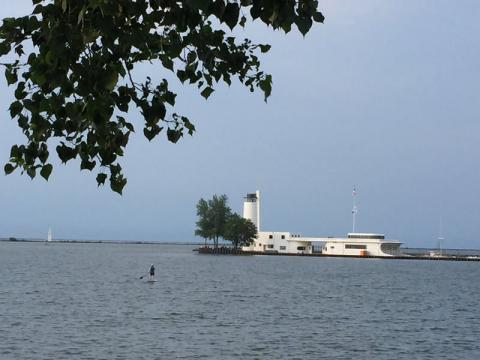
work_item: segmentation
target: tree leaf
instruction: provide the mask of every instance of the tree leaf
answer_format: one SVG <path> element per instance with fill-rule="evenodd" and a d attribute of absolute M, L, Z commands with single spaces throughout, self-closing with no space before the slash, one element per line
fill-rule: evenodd
<path fill-rule="evenodd" d="M 90 161 L 86 159 L 85 159 L 81 161 L 81 170 L 88 170 L 92 171 L 96 165 L 96 161 Z"/>
<path fill-rule="evenodd" d="M 125 186 L 127 182 L 127 180 L 121 176 L 117 176 L 111 175 L 110 178 L 110 186 L 113 191 L 118 193 L 118 194 L 122 195 L 123 189 Z"/>
<path fill-rule="evenodd" d="M 297 27 L 302 34 L 302 35 L 306 35 L 310 29 L 312 25 L 312 21 L 310 17 L 297 16 L 295 19 L 295 23 L 297 26 Z"/>
<path fill-rule="evenodd" d="M 208 98 L 214 91 L 214 89 L 208 86 L 208 87 L 205 88 L 201 93 L 201 94 L 205 99 L 209 99 Z"/>
<path fill-rule="evenodd" d="M 104 185 L 105 182 L 107 178 L 107 174 L 103 173 L 99 173 L 96 178 L 96 179 L 98 186 L 103 185 Z"/>
<path fill-rule="evenodd" d="M 238 22 L 240 9 L 239 8 L 238 4 L 234 3 L 228 3 L 225 8 L 224 15 L 223 13 L 222 21 L 224 22 L 232 29 L 236 26 Z"/>
<path fill-rule="evenodd" d="M 182 132 L 178 130 L 171 129 L 167 129 L 167 136 L 169 141 L 173 143 L 176 143 L 182 136 Z"/>
<path fill-rule="evenodd" d="M 262 53 L 267 53 L 271 48 L 271 46 L 267 44 L 260 44 L 259 46 L 261 50 Z"/>
<path fill-rule="evenodd" d="M 261 80 L 259 83 L 260 88 L 263 90 L 265 96 L 264 98 L 265 102 L 271 94 L 272 86 L 272 79 L 271 75 L 268 75 L 264 78 L 266 79 Z"/>
<path fill-rule="evenodd" d="M 144 128 L 144 136 L 150 141 L 157 135 L 159 134 L 162 129 L 162 128 L 157 125 L 155 125 L 149 128 L 147 127 Z"/>
<path fill-rule="evenodd" d="M 11 85 L 17 82 L 18 80 L 17 73 L 13 69 L 9 69 L 7 66 L 7 68 L 5 71 L 5 75 L 7 82 L 8 85 Z"/>
<path fill-rule="evenodd" d="M 4 171 L 6 175 L 11 174 L 15 169 L 15 168 L 12 164 L 8 163 L 4 166 Z"/>
<path fill-rule="evenodd" d="M 54 167 L 50 164 L 47 164 L 43 166 L 40 172 L 40 174 L 44 179 L 48 181 L 49 178 L 52 172 L 53 168 Z"/>
<path fill-rule="evenodd" d="M 65 163 L 70 160 L 75 158 L 77 155 L 77 150 L 73 148 L 71 148 L 65 145 L 58 145 L 56 149 L 59 157 L 61 161 Z"/>
<path fill-rule="evenodd" d="M 223 0 L 216 0 L 210 5 L 209 9 L 210 13 L 211 13 L 217 17 L 218 19 L 222 19 L 223 15 L 225 11 L 225 1 Z"/>
<path fill-rule="evenodd" d="M 322 23 L 324 23 L 325 18 L 323 14 L 321 12 L 317 12 L 313 14 L 313 17 L 314 21 Z"/>
<path fill-rule="evenodd" d="M 21 102 L 17 101 L 14 101 L 10 106 L 9 111 L 10 109 L 10 114 L 13 120 L 13 118 L 14 118 L 22 112 L 23 106 Z"/>
<path fill-rule="evenodd" d="M 35 178 L 36 174 L 36 170 L 35 167 L 31 166 L 28 166 L 26 170 L 27 175 L 32 179 Z"/>

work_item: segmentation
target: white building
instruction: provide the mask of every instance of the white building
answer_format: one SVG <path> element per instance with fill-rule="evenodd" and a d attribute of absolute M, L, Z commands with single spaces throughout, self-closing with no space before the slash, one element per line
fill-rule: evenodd
<path fill-rule="evenodd" d="M 349 233 L 346 238 L 331 238 L 323 239 L 322 254 L 329 255 L 367 256 L 398 256 L 402 255 L 400 250 L 401 242 L 393 240 L 385 240 L 385 236 L 383 234 L 363 233 Z"/>
<path fill-rule="evenodd" d="M 362 256 L 396 256 L 401 255 L 400 249 L 401 241 L 386 240 L 383 234 L 358 233 L 349 233 L 347 238 L 337 238 L 331 237 L 315 238 L 303 237 L 299 234 L 288 232 L 277 232 L 261 231 L 260 222 L 260 192 L 256 190 L 256 193 L 250 193 L 245 196 L 243 217 L 250 220 L 256 225 L 258 232 L 258 236 L 251 245 L 241 248 L 245 251 L 266 252 L 293 254 L 313 254 L 313 245 L 321 249 L 322 254 L 329 255 Z"/>

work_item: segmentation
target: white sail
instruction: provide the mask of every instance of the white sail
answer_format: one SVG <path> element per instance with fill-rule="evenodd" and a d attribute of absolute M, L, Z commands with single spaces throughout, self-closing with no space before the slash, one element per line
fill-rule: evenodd
<path fill-rule="evenodd" d="M 51 242 L 52 240 L 52 232 L 50 227 L 48 231 L 47 242 Z"/>
<path fill-rule="evenodd" d="M 443 253 L 443 243 L 445 239 L 443 235 L 443 227 L 442 218 L 440 218 L 439 227 L 439 234 L 437 238 L 438 246 L 437 244 L 438 248 L 439 249 L 430 251 L 429 255 L 432 257 L 445 257 Z"/>
<path fill-rule="evenodd" d="M 443 236 L 443 225 L 442 218 L 440 218 L 439 227 L 439 235 L 437 239 L 438 241 L 438 250 L 440 255 L 442 255 L 442 251 L 443 243 L 445 239 Z"/>

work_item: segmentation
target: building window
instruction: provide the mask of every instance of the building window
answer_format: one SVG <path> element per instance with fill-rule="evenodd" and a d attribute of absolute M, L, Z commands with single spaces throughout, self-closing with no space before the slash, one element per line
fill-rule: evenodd
<path fill-rule="evenodd" d="M 273 235 L 269 235 L 269 239 L 273 239 Z"/>
<path fill-rule="evenodd" d="M 280 246 L 280 250 L 286 250 L 286 246 Z"/>
<path fill-rule="evenodd" d="M 345 244 L 345 249 L 365 249 L 367 248 L 366 245 L 354 244 Z"/>
<path fill-rule="evenodd" d="M 260 242 L 259 244 L 260 248 L 262 245 Z"/>
<path fill-rule="evenodd" d="M 281 235 L 281 239 L 285 239 L 285 235 Z"/>
<path fill-rule="evenodd" d="M 334 249 L 334 246 L 330 246 L 331 249 Z"/>
<path fill-rule="evenodd" d="M 268 246 L 267 244 L 267 248 L 272 249 L 274 248 L 274 245 L 273 244 L 269 244 Z"/>
<path fill-rule="evenodd" d="M 378 234 L 348 234 L 348 238 L 351 239 L 383 239 L 385 238 L 384 235 Z"/>
<path fill-rule="evenodd" d="M 298 245 L 297 250 L 303 250 L 301 251 L 305 250 L 305 247 L 303 246 L 299 246 Z"/>

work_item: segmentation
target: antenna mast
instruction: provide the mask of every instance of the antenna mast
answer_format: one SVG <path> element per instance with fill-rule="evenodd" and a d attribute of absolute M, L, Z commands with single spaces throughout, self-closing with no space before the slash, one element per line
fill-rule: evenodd
<path fill-rule="evenodd" d="M 356 187 L 354 184 L 353 189 L 352 196 L 353 200 L 352 215 L 352 232 L 355 233 L 356 217 L 357 212 L 358 212 L 356 204 L 356 196 L 357 194 Z"/>

